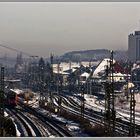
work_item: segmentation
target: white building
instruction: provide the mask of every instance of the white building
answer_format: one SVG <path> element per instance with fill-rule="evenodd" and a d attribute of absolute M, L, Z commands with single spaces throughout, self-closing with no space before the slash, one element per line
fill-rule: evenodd
<path fill-rule="evenodd" d="M 68 70 L 72 69 L 73 71 L 73 73 L 76 69 L 74 68 L 79 67 L 80 67 L 80 64 L 78 63 L 70 63 L 72 64 L 63 62 L 61 64 L 60 62 L 59 69 L 59 73 L 61 73 Z M 53 64 L 53 72 L 56 73 L 58 72 L 58 64 Z"/>
<path fill-rule="evenodd" d="M 84 73 L 80 75 L 80 79 L 82 83 L 85 83 L 88 78 L 89 78 L 90 74 L 86 72 L 84 72 Z"/>
<path fill-rule="evenodd" d="M 77 69 L 75 68 L 79 68 L 81 64 L 82 65 L 85 67 L 89 67 L 90 65 L 93 66 L 97 66 L 99 62 L 100 61 L 93 61 L 91 62 L 83 61 L 80 63 L 73 62 L 69 63 L 61 62 L 59 66 L 59 73 L 62 73 L 71 69 L 72 69 L 72 73 L 73 72 Z M 58 72 L 58 64 L 53 64 L 53 72 L 56 73 Z"/>
<path fill-rule="evenodd" d="M 133 62 L 139 61 L 140 59 L 140 31 L 135 31 L 135 33 L 134 34 L 130 34 L 128 38 L 128 59 Z"/>
<path fill-rule="evenodd" d="M 128 74 L 117 73 L 113 73 L 113 78 L 114 82 L 120 82 L 118 81 L 122 82 L 120 81 L 125 81 L 128 76 L 129 81 L 130 79 L 131 74 L 130 76 L 130 74 L 126 75 Z M 111 80 L 112 80 L 112 74 L 109 74 L 109 75 L 108 79 Z"/>

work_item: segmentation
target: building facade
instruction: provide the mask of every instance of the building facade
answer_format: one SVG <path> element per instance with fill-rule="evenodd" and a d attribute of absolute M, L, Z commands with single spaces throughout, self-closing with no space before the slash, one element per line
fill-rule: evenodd
<path fill-rule="evenodd" d="M 129 61 L 136 62 L 136 61 L 140 61 L 140 31 L 135 31 L 135 33 L 134 34 L 130 34 L 128 38 L 128 57 Z"/>

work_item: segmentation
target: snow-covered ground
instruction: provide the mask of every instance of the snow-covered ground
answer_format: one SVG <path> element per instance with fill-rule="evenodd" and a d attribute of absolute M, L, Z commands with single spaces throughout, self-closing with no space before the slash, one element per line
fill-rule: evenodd
<path fill-rule="evenodd" d="M 34 94 L 34 97 L 33 98 L 28 100 L 28 105 L 32 106 L 34 108 L 38 108 L 39 106 L 39 95 L 38 94 Z M 27 104 L 27 101 L 24 100 L 26 99 L 18 97 L 19 101 L 24 103 Z"/>
<path fill-rule="evenodd" d="M 85 104 L 86 102 L 85 106 L 89 108 L 93 108 L 94 106 L 94 109 L 97 108 L 97 110 L 101 110 L 103 111 L 105 109 L 103 105 L 104 105 L 104 100 L 100 101 L 98 101 L 96 97 L 92 95 L 89 95 L 85 94 L 85 101 L 86 99 Z M 125 117 L 129 119 L 130 115 L 130 103 L 126 103 L 123 105 L 122 103 L 120 107 L 120 104 L 116 105 L 115 108 L 117 109 L 118 115 L 116 116 L 123 118 Z M 135 111 L 136 116 L 135 119 L 137 124 L 140 124 L 140 94 L 135 94 L 136 105 L 135 109 L 136 107 L 136 113 Z M 98 103 L 100 102 L 103 104 Z"/>
<path fill-rule="evenodd" d="M 76 132 L 74 131 L 79 131 L 79 125 L 75 123 L 65 119 L 66 118 L 60 117 L 58 116 L 51 113 L 50 113 L 44 109 L 40 108 L 39 107 L 39 94 L 35 94 L 34 98 L 27 103 L 31 105 L 35 108 L 40 112 L 46 114 L 50 114 L 52 118 L 53 118 L 62 122 L 64 122 L 68 125 L 65 126 L 67 127 L 69 131 Z M 85 102 L 85 107 L 88 108 L 93 109 L 94 106 L 94 111 L 96 108 L 96 111 L 104 111 L 104 105 L 103 107 L 104 101 L 105 100 L 98 100 L 96 96 L 91 95 L 87 94 L 84 94 Z M 130 117 L 129 112 L 130 104 L 128 103 L 124 103 L 126 104 L 118 104 L 114 107 L 119 110 L 116 112 L 118 112 L 117 116 L 123 119 L 128 118 L 129 121 L 129 115 Z M 140 116 L 140 94 L 136 94 L 135 97 L 136 101 L 136 123 L 139 124 L 140 124 L 140 117 L 137 116 L 138 115 Z M 68 96 L 70 97 L 77 103 L 80 105 L 81 105 L 81 104 L 80 100 L 76 97 L 77 95 L 81 96 L 81 94 L 75 94 L 75 96 Z M 57 106 L 57 104 L 54 99 L 54 102 Z M 55 136 L 51 136 L 49 137 L 53 137 Z"/>
<path fill-rule="evenodd" d="M 93 108 L 97 110 L 95 111 L 99 111 L 104 110 L 104 107 L 103 106 L 99 106 L 97 103 L 96 105 L 97 97 L 92 95 L 86 94 L 84 94 L 85 103 L 85 107 L 87 108 L 91 108 L 95 107 Z M 81 103 L 79 99 L 76 98 L 78 97 L 72 96 L 71 97 L 74 101 L 80 105 L 81 105 Z M 82 95 L 80 94 L 76 94 L 80 96 Z"/>
<path fill-rule="evenodd" d="M 51 114 L 52 118 L 56 118 L 55 119 L 64 123 L 66 123 L 66 126 L 69 131 L 74 132 L 80 131 L 80 129 L 79 124 L 72 121 L 66 119 L 62 117 L 60 117 L 57 115 L 52 114 L 52 116 Z"/>
<path fill-rule="evenodd" d="M 57 116 L 59 115 L 52 114 L 52 116 L 51 114 L 52 118 L 54 118 L 59 121 L 66 123 L 68 122 L 68 120 L 62 117 Z"/>
<path fill-rule="evenodd" d="M 68 130 L 72 132 L 76 132 L 80 131 L 79 124 L 75 123 L 72 121 L 66 119 L 55 114 L 51 113 L 44 109 L 39 107 L 39 101 L 38 103 L 39 97 L 40 96 L 36 94 L 32 100 L 28 101 L 28 104 L 31 105 L 32 105 L 32 107 L 36 108 L 37 111 L 45 115 L 49 115 L 50 116 L 54 119 L 55 119 L 64 123 L 66 123 L 66 126 Z M 52 135 L 48 136 L 52 138 L 54 137 L 56 137 Z M 53 98 L 54 103 L 57 105 L 57 103 Z"/>
<path fill-rule="evenodd" d="M 19 131 L 16 123 L 15 122 L 14 118 L 10 117 L 12 119 L 13 123 L 15 126 L 16 132 L 16 136 L 18 137 L 22 136 L 21 135 L 20 131 Z M 10 115 L 6 112 L 4 112 L 4 116 L 7 117 Z"/>
<path fill-rule="evenodd" d="M 96 108 L 96 111 L 104 111 L 105 107 L 104 106 L 104 100 L 98 100 L 96 96 L 91 95 L 87 94 L 84 95 L 85 101 L 85 107 L 91 109 L 95 108 L 93 109 L 95 110 Z M 126 103 L 124 104 L 116 104 L 115 109 L 116 107 L 118 114 L 116 115 L 120 118 L 124 118 L 122 119 L 127 118 L 129 121 L 130 113 L 130 103 Z M 136 110 L 135 114 L 136 114 L 135 120 L 136 118 L 136 123 L 139 124 L 140 124 L 140 94 L 135 94 L 136 104 Z M 80 100 L 75 97 L 70 97 L 78 103 L 80 104 Z"/>
<path fill-rule="evenodd" d="M 19 137 L 21 136 L 21 134 L 18 129 L 16 123 L 14 121 L 14 123 L 16 130 L 16 136 Z"/>
<path fill-rule="evenodd" d="M 140 115 L 139 112 L 140 114 L 140 94 L 138 93 L 136 93 L 135 96 L 136 104 L 135 109 L 136 113 Z M 130 110 L 130 101 L 128 102 L 120 103 L 118 104 L 118 108 L 120 108 L 126 110 Z"/>
<path fill-rule="evenodd" d="M 135 94 L 136 106 L 136 111 L 140 112 L 140 94 L 138 93 L 139 94 Z"/>
<path fill-rule="evenodd" d="M 41 108 L 37 108 L 39 112 L 43 113 L 44 114 L 49 114 L 47 115 L 51 116 L 51 118 L 55 119 L 62 122 L 66 124 L 67 129 L 73 133 L 76 133 L 74 134 L 79 135 L 81 133 L 80 129 L 79 124 L 76 123 L 70 120 L 68 120 L 63 117 L 61 117 L 55 114 L 49 112 Z M 57 105 L 58 105 L 55 99 L 53 99 L 54 104 Z M 55 137 L 53 136 L 48 136 L 51 137 Z M 75 99 L 77 99 L 76 97 Z"/>
<path fill-rule="evenodd" d="M 71 121 L 65 126 L 67 127 L 69 131 L 80 131 L 80 129 L 79 124 L 75 123 Z"/>
<path fill-rule="evenodd" d="M 5 113 L 4 111 L 4 115 L 5 117 L 9 116 L 6 111 Z"/>

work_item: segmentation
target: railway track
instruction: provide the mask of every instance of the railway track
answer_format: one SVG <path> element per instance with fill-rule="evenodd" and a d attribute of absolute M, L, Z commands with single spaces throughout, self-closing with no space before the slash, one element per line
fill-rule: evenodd
<path fill-rule="evenodd" d="M 129 132 L 130 126 L 129 128 L 130 124 L 129 119 L 122 115 L 118 112 L 116 112 L 118 116 L 124 117 L 123 118 L 123 120 L 120 119 L 116 121 L 116 125 L 119 129 L 119 127 L 123 129 L 120 131 L 124 132 L 122 131 L 127 130 L 127 134 Z M 94 110 L 92 113 L 93 116 L 94 114 L 93 118 L 94 117 L 98 116 L 101 120 L 102 118 L 103 120 L 104 114 L 101 113 L 101 109 L 98 109 L 98 112 L 97 109 L 97 108 L 93 106 L 92 105 L 92 110 Z M 71 98 L 68 98 L 68 99 L 67 103 L 69 100 L 69 106 L 72 106 L 70 107 L 75 108 L 75 111 L 77 108 L 77 111 L 80 107 L 80 105 L 75 101 Z M 139 136 L 140 133 L 140 125 L 139 124 L 135 124 L 136 128 L 136 131 Z M 90 116 L 90 111 L 87 107 L 85 110 L 85 112 L 87 112 Z M 66 101 L 66 96 L 64 96 L 65 98 Z M 137 120 L 137 122 L 140 122 L 140 121 Z"/>
<path fill-rule="evenodd" d="M 91 114 L 91 111 L 84 110 L 86 111 L 83 113 L 85 113 L 84 116 L 86 118 L 92 122 L 96 123 L 97 124 L 103 124 L 101 125 L 105 124 L 103 122 L 104 117 L 102 113 L 101 115 L 101 112 L 93 111 Z M 62 105 L 63 109 L 64 109 L 72 113 L 77 115 L 81 115 L 80 110 L 81 112 L 80 105 L 77 104 L 76 106 L 76 103 L 72 104 L 72 102 L 76 102 L 74 101 L 70 102 L 70 101 L 65 98 L 67 97 L 63 97 L 63 107 Z M 124 123 L 122 122 L 124 121 L 120 122 L 117 121 L 116 126 L 116 131 L 120 133 L 121 134 L 128 134 L 129 132 L 129 126 L 128 122 Z M 54 98 L 55 102 L 58 102 L 57 98 Z"/>
<path fill-rule="evenodd" d="M 13 109 L 6 109 L 7 112 L 14 120 L 16 124 L 17 122 L 19 130 L 21 134 L 21 137 L 33 137 L 37 136 L 35 137 L 41 136 L 40 132 L 39 132 L 37 127 L 35 126 L 31 120 L 21 113 L 20 114 L 17 110 Z"/>
<path fill-rule="evenodd" d="M 18 113 L 18 115 L 22 116 L 25 120 L 27 122 L 28 122 L 29 125 L 28 126 L 32 133 L 32 136 L 39 137 L 43 136 L 42 135 L 41 131 L 39 130 L 37 125 L 36 125 L 35 121 L 33 121 L 31 117 L 26 115 L 26 114 L 19 110 L 19 109 L 15 109 L 13 110 L 15 114 Z"/>
<path fill-rule="evenodd" d="M 59 125 L 57 121 L 51 119 L 50 117 L 46 116 L 40 112 L 39 112 L 31 107 L 28 106 L 20 103 L 20 106 L 25 109 L 28 113 L 30 113 L 36 117 L 48 127 L 54 132 L 55 132 L 55 135 L 56 133 L 58 137 L 71 137 L 72 135 L 67 131 L 63 128 L 61 128 L 63 127 Z"/>
<path fill-rule="evenodd" d="M 118 108 L 115 109 L 117 110 L 116 114 L 122 118 L 124 119 L 122 121 L 122 119 L 119 121 L 128 126 L 130 126 L 130 118 L 129 116 L 128 118 L 129 114 L 128 110 L 124 110 L 123 108 L 123 110 Z M 140 120 L 137 118 L 140 118 L 140 115 L 135 113 L 135 118 L 136 116 L 135 121 L 135 126 L 137 134 L 140 135 Z M 104 107 L 105 105 L 103 102 L 99 101 L 99 104 Z M 122 115 L 121 113 L 125 113 L 127 116 Z"/>
<path fill-rule="evenodd" d="M 33 121 L 33 123 L 37 125 L 39 132 L 40 130 L 41 136 L 42 137 L 54 137 L 58 136 L 56 133 L 52 132 L 51 128 L 50 130 L 48 126 L 39 119 L 37 118 L 39 117 L 37 117 L 33 114 L 25 109 L 20 107 L 19 109 L 20 113 L 21 111 L 23 115 L 24 114 Z"/>

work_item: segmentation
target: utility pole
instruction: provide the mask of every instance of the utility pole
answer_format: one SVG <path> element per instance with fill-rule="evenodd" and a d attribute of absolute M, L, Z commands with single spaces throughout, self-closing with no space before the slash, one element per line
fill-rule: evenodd
<path fill-rule="evenodd" d="M 106 71 L 106 82 L 104 83 L 105 93 L 105 113 L 107 110 L 107 100 L 108 88 L 108 84 L 107 86 L 108 80 L 109 69 L 108 66 L 108 62 L 107 60 Z M 106 115 L 104 116 L 105 118 L 106 121 Z M 106 125 L 105 124 L 105 126 L 106 126 Z"/>
<path fill-rule="evenodd" d="M 57 88 L 58 102 L 58 113 L 60 113 L 61 103 L 60 90 L 61 86 L 60 88 L 60 63 L 58 59 L 57 66 Z"/>
<path fill-rule="evenodd" d="M 114 88 L 114 82 L 113 67 L 113 51 L 111 51 L 110 64 L 110 68 L 108 68 L 108 60 L 107 63 L 106 75 L 108 78 L 109 73 L 109 69 L 110 71 L 110 80 L 109 82 L 107 78 L 107 80 L 105 84 L 105 121 L 104 125 L 105 123 L 105 129 L 107 126 L 106 132 L 108 136 L 114 136 L 115 134 L 115 126 L 116 116 L 116 112 L 114 106 L 115 101 Z"/>
<path fill-rule="evenodd" d="M 78 88 L 78 91 L 80 94 L 81 90 L 81 62 L 79 62 L 80 67 L 79 67 L 77 75 L 78 75 L 77 79 L 78 77 L 77 81 L 78 79 L 78 86 L 77 84 Z"/>
<path fill-rule="evenodd" d="M 84 117 L 84 107 L 85 109 L 84 97 L 85 89 L 84 84 L 81 84 L 81 117 L 85 118 Z"/>
<path fill-rule="evenodd" d="M 135 108 L 136 102 L 134 93 L 134 89 L 132 88 L 130 88 L 130 126 L 129 135 L 130 137 L 134 137 L 136 132 L 135 131 Z"/>
<path fill-rule="evenodd" d="M 71 94 L 71 83 L 72 79 L 71 75 L 72 71 L 71 66 L 71 61 L 69 61 L 69 68 L 70 72 L 69 76 L 70 74 L 69 79 L 69 84 L 68 82 L 69 86 L 68 84 L 69 91 Z"/>
<path fill-rule="evenodd" d="M 113 72 L 114 74 L 113 63 L 113 51 L 111 51 L 111 59 L 110 63 L 111 75 L 112 76 L 111 79 L 111 92 L 112 106 L 112 124 L 113 126 L 112 125 L 113 129 L 112 127 L 113 130 L 112 132 L 114 136 L 115 132 L 115 127 L 116 115 L 116 111 L 114 105 L 115 105 L 115 101 L 114 88 L 114 77 Z"/>
<path fill-rule="evenodd" d="M 89 66 L 90 70 L 89 83 L 90 84 L 89 87 L 89 92 L 91 96 L 92 93 L 92 78 L 93 72 L 91 64 L 91 60 Z"/>
<path fill-rule="evenodd" d="M 128 85 L 128 76 L 129 64 L 127 60 L 127 79 L 126 83 L 127 81 L 127 87 L 126 94 L 127 102 L 129 100 L 129 96 Z"/>
<path fill-rule="evenodd" d="M 107 79 L 105 83 L 105 111 L 104 122 L 105 120 L 104 125 L 106 135 L 111 134 L 111 125 L 110 127 L 111 123 L 110 120 L 111 122 L 111 116 L 110 107 L 111 109 L 110 104 L 110 87 L 108 79 L 109 74 L 108 61 L 107 62 L 106 75 Z"/>
<path fill-rule="evenodd" d="M 0 122 L 0 126 L 1 136 L 5 135 L 3 134 L 4 130 L 3 126 L 4 128 L 3 124 L 4 125 L 2 121 L 2 119 L 4 116 L 4 67 L 1 67 L 1 71 L 0 75 L 1 73 L 0 78 L 0 118 L 1 116 Z"/>
<path fill-rule="evenodd" d="M 134 87 L 131 87 L 130 90 L 130 124 L 129 135 L 130 137 L 134 137 L 136 134 L 135 121 L 135 108 L 136 104 L 135 95 L 135 91 Z M 132 78 L 132 69 L 131 72 L 131 80 L 133 83 Z"/>
<path fill-rule="evenodd" d="M 51 105 L 53 105 L 52 96 L 52 91 L 54 87 L 54 81 L 53 68 L 53 64 L 54 58 L 53 54 L 51 54 L 50 59 L 50 70 L 51 68 L 50 73 L 50 78 L 49 89 L 49 93 L 50 101 Z"/>

